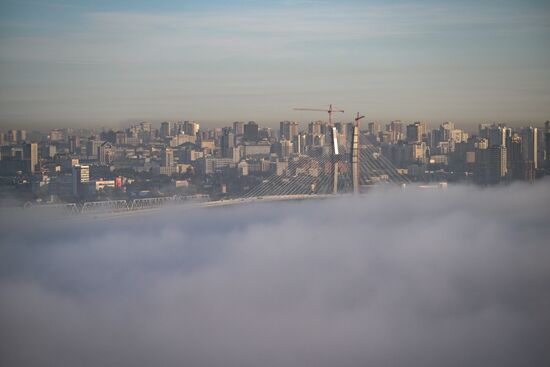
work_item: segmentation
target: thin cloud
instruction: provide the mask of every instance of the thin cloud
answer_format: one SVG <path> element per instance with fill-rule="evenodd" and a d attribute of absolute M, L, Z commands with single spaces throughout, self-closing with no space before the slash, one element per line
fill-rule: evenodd
<path fill-rule="evenodd" d="M 86 22 L 72 33 L 58 34 L 50 36 L 15 36 L 2 39 L 3 59 L 35 61 L 72 62 L 122 62 L 131 63 L 139 61 L 137 51 L 142 50 L 141 59 L 152 61 L 162 55 L 164 59 L 172 57 L 188 58 L 242 54 L 252 58 L 267 55 L 271 57 L 283 54 L 306 55 L 308 51 L 300 51 L 304 44 L 311 42 L 335 43 L 332 47 L 337 47 L 338 42 L 385 38 L 408 38 L 445 32 L 457 26 L 488 26 L 509 31 L 517 31 L 523 27 L 540 27 L 546 24 L 544 14 L 527 14 L 513 15 L 506 11 L 487 14 L 469 11 L 461 11 L 450 5 L 436 7 L 432 6 L 407 4 L 376 6 L 338 6 L 337 11 L 331 6 L 321 5 L 283 9 L 225 11 L 160 13 L 156 14 L 135 12 L 93 12 L 85 14 Z M 195 52 L 186 53 L 187 49 Z"/>
<path fill-rule="evenodd" d="M 240 119 L 266 120 L 271 123 L 290 118 L 290 107 L 297 104 L 339 103 L 351 111 L 369 109 L 371 117 L 378 120 L 452 120 L 458 123 L 476 123 L 480 120 L 517 121 L 545 121 L 548 110 L 544 85 L 547 81 L 548 53 L 537 45 L 548 32 L 548 10 L 517 4 L 495 8 L 486 4 L 471 6 L 449 3 L 420 4 L 409 2 L 376 5 L 345 2 L 337 5 L 332 3 L 277 6 L 210 7 L 202 10 L 165 12 L 123 11 L 94 11 L 78 14 L 83 21 L 78 24 L 6 23 L 7 32 L 0 37 L 1 87 L 0 124 L 7 128 L 45 124 L 110 124 L 134 118 L 158 121 L 190 118 L 219 124 Z M 252 113 L 239 106 L 258 106 Z"/>

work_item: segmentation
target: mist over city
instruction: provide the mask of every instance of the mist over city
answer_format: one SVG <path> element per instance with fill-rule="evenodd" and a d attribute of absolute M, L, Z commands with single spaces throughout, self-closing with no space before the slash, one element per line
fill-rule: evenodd
<path fill-rule="evenodd" d="M 0 0 L 0 366 L 322 366 L 550 366 L 550 96 L 550 4 L 545 1 L 321 0 L 156 1 Z"/>
<path fill-rule="evenodd" d="M 550 360 L 546 339 L 549 327 L 550 235 L 548 224 L 550 186 L 547 180 L 532 186 L 515 185 L 489 190 L 456 186 L 445 191 L 382 189 L 359 198 L 347 197 L 302 203 L 267 203 L 193 211 L 169 209 L 154 215 L 110 221 L 59 223 L 40 233 L 26 231 L 24 222 L 6 232 L 1 249 L 0 268 L 2 359 L 5 365 L 37 366 L 52 360 L 58 365 L 105 366 L 135 365 L 254 366 L 304 366 L 413 365 L 488 366 L 546 365 Z"/>

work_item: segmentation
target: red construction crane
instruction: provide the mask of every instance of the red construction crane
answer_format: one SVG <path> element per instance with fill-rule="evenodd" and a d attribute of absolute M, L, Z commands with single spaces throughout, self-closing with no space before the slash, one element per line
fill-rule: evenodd
<path fill-rule="evenodd" d="M 315 111 L 328 112 L 329 116 L 329 126 L 332 126 L 332 113 L 335 112 L 339 112 L 344 113 L 344 110 L 335 108 L 333 110 L 332 104 L 330 104 L 328 110 L 326 109 L 321 109 L 301 108 L 294 108 L 294 110 L 303 111 Z"/>

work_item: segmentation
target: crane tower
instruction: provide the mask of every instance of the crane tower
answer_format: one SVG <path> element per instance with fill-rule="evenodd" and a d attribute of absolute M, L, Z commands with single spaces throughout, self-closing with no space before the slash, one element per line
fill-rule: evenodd
<path fill-rule="evenodd" d="M 333 182 L 332 186 L 334 195 L 338 192 L 338 174 L 339 176 L 338 167 L 338 160 L 339 150 L 337 136 L 337 131 L 335 127 L 332 122 L 332 113 L 337 112 L 343 113 L 345 110 L 334 108 L 331 103 L 328 109 L 297 108 L 293 109 L 300 111 L 314 111 L 327 112 L 329 116 L 329 120 L 328 122 L 330 130 L 330 134 L 331 142 L 330 141 L 331 149 L 331 154 L 333 169 Z"/>

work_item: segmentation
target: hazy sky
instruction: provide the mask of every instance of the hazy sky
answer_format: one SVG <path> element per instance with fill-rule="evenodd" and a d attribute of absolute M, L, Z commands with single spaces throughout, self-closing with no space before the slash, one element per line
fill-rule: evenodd
<path fill-rule="evenodd" d="M 0 0 L 0 127 L 67 125 L 113 125 L 143 119 L 154 121 L 191 119 L 209 123 L 227 123 L 236 120 L 255 120 L 261 123 L 272 123 L 287 119 L 304 121 L 326 117 L 320 114 L 292 111 L 293 107 L 323 107 L 332 102 L 346 110 L 345 121 L 358 110 L 371 120 L 423 120 L 436 123 L 447 120 L 463 123 L 502 121 L 539 124 L 550 118 L 550 3 L 546 1 L 513 0 L 493 1 L 189 1 L 50 1 Z"/>
<path fill-rule="evenodd" d="M 310 202 L 247 205 L 214 209 L 169 211 L 120 220 L 45 222 L 26 217 L 19 223 L 0 222 L 0 366 L 185 366 L 276 367 L 329 366 L 458 366 L 549 366 L 550 300 L 550 235 L 549 218 L 550 184 L 544 180 L 535 185 L 514 185 L 488 189 L 454 186 L 446 190 L 418 191 L 413 188 L 373 191 L 368 195 Z"/>

